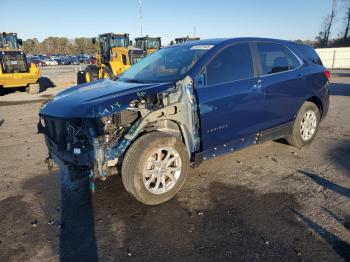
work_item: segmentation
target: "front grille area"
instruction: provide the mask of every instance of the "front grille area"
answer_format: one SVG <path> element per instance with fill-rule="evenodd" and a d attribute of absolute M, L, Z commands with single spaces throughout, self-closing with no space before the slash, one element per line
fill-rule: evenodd
<path fill-rule="evenodd" d="M 66 122 L 67 121 L 58 119 L 50 118 L 44 118 L 44 119 L 46 134 L 50 140 L 51 140 L 58 146 L 59 150 L 64 150 L 66 147 Z"/>
<path fill-rule="evenodd" d="M 20 51 L 4 51 L 0 53 L 1 64 L 4 73 L 21 73 L 28 72 L 28 66 L 26 60 L 26 58 L 24 52 Z"/>
<path fill-rule="evenodd" d="M 48 117 L 41 117 L 44 121 L 44 132 L 46 135 L 50 144 L 55 143 L 55 149 L 59 151 L 67 151 L 72 152 L 74 148 L 80 148 L 81 152 L 91 150 L 93 147 L 89 138 L 88 130 L 90 129 L 90 131 L 93 136 L 92 138 L 98 139 L 99 134 L 97 129 L 95 125 L 90 122 L 85 122 L 85 124 L 79 119 L 63 119 Z"/>

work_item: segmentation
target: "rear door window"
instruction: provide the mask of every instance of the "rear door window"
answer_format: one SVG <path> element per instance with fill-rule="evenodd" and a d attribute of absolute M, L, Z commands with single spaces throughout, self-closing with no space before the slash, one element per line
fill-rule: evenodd
<path fill-rule="evenodd" d="M 253 67 L 251 54 L 249 44 L 245 43 L 236 44 L 226 48 L 217 55 L 207 66 L 207 85 L 214 85 L 253 77 Z"/>
<path fill-rule="evenodd" d="M 301 64 L 297 57 L 287 48 L 285 48 L 287 58 L 289 69 L 294 69 L 300 66 Z"/>
<path fill-rule="evenodd" d="M 285 50 L 284 46 L 280 45 L 281 44 L 267 43 L 258 43 L 257 46 L 262 68 L 262 75 L 267 75 L 281 72 L 288 71 L 289 69 L 289 64 L 287 59 Z"/>

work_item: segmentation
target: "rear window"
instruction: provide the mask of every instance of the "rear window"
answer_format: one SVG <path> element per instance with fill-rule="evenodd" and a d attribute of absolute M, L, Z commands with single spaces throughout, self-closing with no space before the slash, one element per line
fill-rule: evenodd
<path fill-rule="evenodd" d="M 310 63 L 319 65 L 323 65 L 321 60 L 316 52 L 312 47 L 301 45 L 294 45 L 302 54 L 306 60 Z"/>

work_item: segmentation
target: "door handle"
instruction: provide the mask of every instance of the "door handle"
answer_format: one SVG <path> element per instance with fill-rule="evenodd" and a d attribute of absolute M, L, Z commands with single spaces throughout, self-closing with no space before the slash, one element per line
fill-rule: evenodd
<path fill-rule="evenodd" d="M 253 89 L 261 89 L 262 87 L 262 80 L 258 80 L 254 85 L 253 83 Z"/>

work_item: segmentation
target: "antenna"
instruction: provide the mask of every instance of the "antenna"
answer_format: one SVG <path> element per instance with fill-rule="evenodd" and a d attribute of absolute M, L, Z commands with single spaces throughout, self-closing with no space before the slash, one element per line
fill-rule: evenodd
<path fill-rule="evenodd" d="M 141 38 L 143 34 L 142 21 L 143 17 L 142 12 L 142 0 L 139 0 L 139 9 L 140 15 L 139 13 L 140 22 L 140 26 Z"/>
<path fill-rule="evenodd" d="M 195 25 L 193 29 L 194 31 L 194 37 L 196 37 L 196 27 Z"/>

